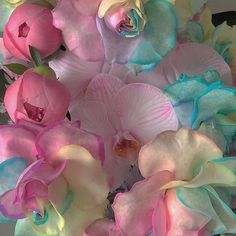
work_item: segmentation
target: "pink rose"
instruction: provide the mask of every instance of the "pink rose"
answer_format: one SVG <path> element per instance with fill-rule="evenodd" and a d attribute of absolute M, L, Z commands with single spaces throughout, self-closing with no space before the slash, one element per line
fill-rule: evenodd
<path fill-rule="evenodd" d="M 27 3 L 19 6 L 15 9 L 10 18 L 4 29 L 3 35 L 3 39 L 5 46 L 11 54 L 20 59 L 31 61 L 31 58 L 29 50 L 29 46 L 32 46 L 38 50 L 43 58 L 47 57 L 56 51 L 59 47 L 61 43 L 62 39 L 61 32 L 53 26 L 53 17 L 50 9 L 41 6 L 36 4 L 31 4 Z"/>
<path fill-rule="evenodd" d="M 48 68 L 43 67 L 39 67 L 35 70 L 29 69 L 7 89 L 4 100 L 6 108 L 11 118 L 15 122 L 21 119 L 29 121 L 38 124 L 46 125 L 48 123 L 64 119 L 68 109 L 70 98 L 69 93 L 65 86 L 56 80 L 55 74 L 50 74 Z"/>

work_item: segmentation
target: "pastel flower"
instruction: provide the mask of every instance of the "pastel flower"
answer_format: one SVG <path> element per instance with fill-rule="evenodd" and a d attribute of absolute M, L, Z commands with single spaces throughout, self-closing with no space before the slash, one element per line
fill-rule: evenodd
<path fill-rule="evenodd" d="M 51 11 L 47 8 L 36 4 L 25 3 L 18 6 L 14 11 L 10 17 L 4 29 L 3 36 L 4 45 L 8 49 L 11 54 L 20 59 L 28 61 L 32 60 L 29 50 L 29 45 L 37 49 L 43 58 L 44 58 L 54 53 L 60 46 L 62 39 L 60 30 L 56 29 L 52 24 L 53 18 Z"/>
<path fill-rule="evenodd" d="M 92 61 L 103 60 L 105 54 L 106 59 L 110 62 L 115 62 L 125 64 L 129 63 L 141 65 L 142 69 L 147 69 L 153 67 L 175 46 L 176 38 L 176 29 L 177 27 L 175 13 L 172 4 L 167 1 L 161 0 L 142 1 L 140 0 L 116 0 L 112 1 L 102 0 L 90 1 L 85 4 L 81 1 L 69 0 L 61 0 L 54 10 L 54 22 L 55 26 L 62 30 L 63 36 L 68 49 L 84 60 L 88 60 Z M 165 27 L 161 22 L 166 21 Z M 141 52 L 146 51 L 145 55 Z"/>
<path fill-rule="evenodd" d="M 12 120 L 15 122 L 20 119 L 23 119 L 35 123 L 45 125 L 52 122 L 64 119 L 68 109 L 70 99 L 69 94 L 65 86 L 58 82 L 52 70 L 46 67 L 39 67 L 33 70 L 31 69 L 28 70 L 13 83 L 7 90 L 5 94 L 4 100 L 6 108 Z"/>
<path fill-rule="evenodd" d="M 93 79 L 88 86 L 84 97 L 73 104 L 70 110 L 72 120 L 79 120 L 81 123 L 81 128 L 89 132 L 93 133 L 102 137 L 105 145 L 105 156 L 104 167 L 108 174 L 111 188 L 115 189 L 121 185 L 127 175 L 130 165 L 135 162 L 139 150 L 141 145 L 151 140 L 157 134 L 167 130 L 176 130 L 178 127 L 178 123 L 172 107 L 169 101 L 158 88 L 145 84 L 134 84 L 126 85 L 118 78 L 104 74 L 100 74 Z"/>
<path fill-rule="evenodd" d="M 0 178 L 0 221 L 7 222 L 13 220 L 17 220 L 15 235 L 39 235 L 43 236 L 56 235 L 70 236 L 77 235 L 81 235 L 88 226 L 96 220 L 104 217 L 104 213 L 108 191 L 107 178 L 102 168 L 100 161 L 102 158 L 100 138 L 80 130 L 77 123 L 62 122 L 49 126 L 36 135 L 29 128 L 22 125 L 5 126 L 1 127 L 0 140 L 2 148 L 1 153 L 2 162 L 0 164 L 1 173 Z M 60 139 L 55 142 L 55 136 Z M 99 160 L 94 159 L 91 153 Z"/>
<path fill-rule="evenodd" d="M 220 146 L 223 151 L 228 151 L 231 143 L 235 135 L 236 129 L 236 125 L 234 115 L 236 108 L 234 101 L 236 94 L 236 90 L 232 87 L 228 87 L 223 84 L 217 71 L 207 71 L 206 73 L 200 76 L 196 76 L 190 77 L 183 75 L 175 82 L 165 88 L 164 93 L 169 97 L 178 117 L 181 126 L 190 128 L 201 131 L 211 138 Z"/>
<path fill-rule="evenodd" d="M 153 141 L 141 148 L 139 159 L 139 168 L 145 180 L 139 182 L 134 185 L 130 192 L 118 194 L 113 205 L 116 220 L 116 224 L 124 235 L 130 235 L 143 236 L 151 233 L 156 236 L 199 235 L 211 235 L 225 233 L 234 234 L 235 230 L 236 214 L 231 210 L 232 196 L 236 184 L 235 165 L 236 158 L 223 158 L 221 150 L 209 139 L 200 133 L 185 129 L 181 129 L 177 132 L 169 131 L 164 132 L 157 136 Z"/>

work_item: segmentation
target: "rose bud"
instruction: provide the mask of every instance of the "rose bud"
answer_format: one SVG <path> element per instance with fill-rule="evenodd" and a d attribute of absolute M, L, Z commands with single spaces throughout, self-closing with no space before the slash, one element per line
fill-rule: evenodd
<path fill-rule="evenodd" d="M 12 84 L 8 88 L 5 94 L 4 100 L 6 109 L 9 115 L 14 122 L 21 119 L 34 123 L 43 125 L 64 119 L 68 110 L 70 100 L 70 96 L 68 91 L 66 87 L 57 80 L 55 74 L 49 67 L 42 66 L 34 69 L 29 69 L 22 75 Z"/>
<path fill-rule="evenodd" d="M 35 4 L 25 3 L 18 6 L 14 11 L 10 17 L 8 22 L 5 27 L 3 33 L 3 39 L 5 47 L 9 50 L 11 54 L 20 59 L 24 60 L 31 61 L 32 59 L 30 55 L 29 46 L 36 48 L 39 52 L 42 58 L 44 58 L 52 54 L 60 47 L 62 39 L 61 31 L 53 26 L 53 17 L 51 12 L 48 8 Z"/>

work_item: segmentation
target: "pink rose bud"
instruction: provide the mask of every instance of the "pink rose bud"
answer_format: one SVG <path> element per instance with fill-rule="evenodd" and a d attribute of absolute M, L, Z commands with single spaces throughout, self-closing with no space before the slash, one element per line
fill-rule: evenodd
<path fill-rule="evenodd" d="M 11 53 L 11 54 L 20 59 L 30 61 L 32 60 L 29 50 L 29 46 L 36 48 L 40 52 L 42 59 L 52 54 L 59 48 L 62 41 L 61 31 L 53 26 L 53 17 L 51 12 L 48 8 L 35 4 L 26 3 L 17 7 L 11 15 L 9 20 L 4 29 L 3 35 L 3 39 L 5 46 Z"/>
<path fill-rule="evenodd" d="M 70 96 L 68 91 L 66 87 L 58 81 L 56 79 L 54 72 L 50 68 L 46 67 L 39 67 L 33 70 L 31 69 L 28 70 L 13 83 L 7 90 L 4 99 L 6 109 L 9 115 L 14 122 L 21 119 L 34 123 L 43 125 L 64 119 L 68 110 L 70 100 Z"/>

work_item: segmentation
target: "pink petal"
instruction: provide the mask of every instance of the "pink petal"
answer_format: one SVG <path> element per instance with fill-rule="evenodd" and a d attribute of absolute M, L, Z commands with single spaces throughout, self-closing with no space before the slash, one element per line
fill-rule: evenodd
<path fill-rule="evenodd" d="M 0 153 L 0 163 L 10 158 L 15 157 L 21 157 L 27 160 L 28 164 L 29 164 L 35 160 L 36 160 L 36 156 L 35 139 L 35 135 L 29 130 L 19 125 L 9 125 L 3 126 L 3 124 L 0 128 L 0 142 L 1 146 Z"/>
<path fill-rule="evenodd" d="M 48 161 L 55 160 L 57 152 L 59 151 L 61 147 L 71 144 L 77 144 L 82 146 L 86 148 L 92 155 L 95 159 L 100 160 L 104 160 L 104 146 L 101 138 L 97 136 L 84 131 L 80 129 L 77 123 L 74 123 L 62 121 L 48 126 L 37 136 L 36 143 L 37 149 L 40 155 L 44 156 Z"/>
<path fill-rule="evenodd" d="M 3 195 L 1 196 L 0 201 L 0 211 L 3 216 L 10 219 L 21 219 L 25 218 L 25 215 L 23 211 L 22 206 L 20 201 L 16 201 L 16 198 L 17 194 L 16 189 L 14 189 L 7 192 Z"/>
<path fill-rule="evenodd" d="M 61 52 L 59 56 L 55 59 L 49 62 L 50 67 L 54 70 L 60 82 L 64 84 L 68 89 L 70 93 L 71 97 L 72 101 L 73 100 L 83 95 L 89 83 L 93 77 L 99 73 L 100 73 L 103 61 L 94 62 L 90 62 L 86 61 L 80 59 L 72 53 L 67 50 L 66 52 Z"/>
<path fill-rule="evenodd" d="M 177 199 L 176 195 L 176 191 L 174 189 L 172 190 L 168 190 L 165 197 L 165 202 L 166 208 L 168 212 L 168 235 L 182 235 L 197 236 L 200 230 L 208 223 L 209 219 L 205 216 L 199 213 L 192 211 L 181 204 L 181 202 Z M 157 232 L 160 223 L 163 219 L 163 215 L 158 214 L 153 217 L 154 228 Z M 159 236 L 165 235 L 163 234 L 155 234 Z"/>
<path fill-rule="evenodd" d="M 85 98 L 89 100 L 100 102 L 104 104 L 108 115 L 109 120 L 111 121 L 112 125 L 118 129 L 120 128 L 120 122 L 115 111 L 115 109 L 114 98 L 120 89 L 121 88 L 126 84 L 118 78 L 107 74 L 100 74 L 93 79 L 89 85 L 86 92 Z"/>
<path fill-rule="evenodd" d="M 139 140 L 144 143 L 145 143 L 151 140 L 158 134 L 164 131 L 169 130 L 176 130 L 178 127 L 178 121 L 173 108 L 170 102 L 166 96 L 157 88 L 149 85 L 139 83 L 141 84 L 131 84 L 126 86 L 122 88 L 116 96 L 114 102 L 117 113 L 120 118 L 123 130 L 127 130 Z"/>
<path fill-rule="evenodd" d="M 113 138 L 116 132 L 108 118 L 107 112 L 103 103 L 97 102 L 84 100 L 80 99 L 76 104 L 74 104 L 70 111 L 73 121 L 80 120 L 81 122 L 81 128 L 87 131 L 95 134 L 101 136 L 105 145 L 105 154 L 104 167 L 109 177 L 109 183 L 111 188 L 114 189 L 120 186 L 128 172 L 129 167 L 129 163 L 123 160 L 116 158 L 113 154 L 112 146 Z"/>
<path fill-rule="evenodd" d="M 113 221 L 108 219 L 101 219 L 96 221 L 86 229 L 83 235 L 84 236 L 122 236 L 121 232 L 116 227 Z"/>
<path fill-rule="evenodd" d="M 161 61 L 161 62 L 153 71 L 149 72 L 141 72 L 136 76 L 131 73 L 127 73 L 125 81 L 127 83 L 135 83 L 140 82 L 147 83 L 160 88 L 163 89 L 169 84 L 177 80 L 181 74 L 185 74 L 189 76 L 199 75 L 202 74 L 208 70 L 218 70 L 220 74 L 222 79 L 226 84 L 231 85 L 232 83 L 232 78 L 231 71 L 229 67 L 222 57 L 215 51 L 210 47 L 202 44 L 192 43 L 184 43 L 186 44 L 181 44 L 171 51 L 169 55 Z"/>
<path fill-rule="evenodd" d="M 93 61 L 97 61 L 103 59 L 104 53 L 101 37 L 97 29 L 95 15 L 82 15 L 74 6 L 74 0 L 60 0 L 53 12 L 54 20 L 54 24 L 57 28 L 61 29 L 66 44 L 70 51 L 74 53 L 79 57 L 84 60 Z"/>
<path fill-rule="evenodd" d="M 168 172 L 162 172 L 148 179 L 138 182 L 134 185 L 130 191 L 122 194 L 121 193 L 117 195 L 114 201 L 113 208 L 115 216 L 116 224 L 125 235 L 130 236 L 142 236 L 147 234 L 152 231 L 152 217 L 156 203 L 159 198 L 161 193 L 159 188 L 165 183 L 169 182 L 173 176 Z"/>
<path fill-rule="evenodd" d="M 72 3 L 75 8 L 81 13 L 79 14 L 90 15 L 96 15 L 98 11 L 98 8 L 102 0 L 86 0 L 88 1 L 80 0 L 72 0 Z"/>

